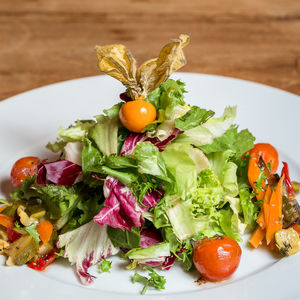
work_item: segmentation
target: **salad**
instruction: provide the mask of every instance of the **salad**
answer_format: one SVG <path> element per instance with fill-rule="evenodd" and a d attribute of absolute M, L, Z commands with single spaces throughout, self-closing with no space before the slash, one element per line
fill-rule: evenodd
<path fill-rule="evenodd" d="M 67 128 L 59 128 L 57 140 L 49 143 L 46 147 L 57 154 L 57 159 L 53 161 L 33 156 L 20 158 L 13 166 L 11 172 L 11 183 L 14 188 L 8 200 L 0 199 L 0 253 L 7 257 L 6 266 L 24 265 L 41 272 L 61 257 L 75 265 L 77 275 L 82 284 L 91 284 L 96 278 L 89 273 L 90 266 L 97 265 L 100 273 L 109 271 L 112 263 L 109 258 L 115 254 L 128 261 L 127 268 L 132 275 L 132 283 L 142 283 L 141 294 L 145 293 L 148 287 L 164 290 L 165 278 L 156 272 L 157 268 L 167 271 L 176 263 L 180 265 L 187 271 L 199 270 L 199 282 L 225 280 L 231 276 L 238 267 L 242 253 L 239 243 L 246 238 L 245 233 L 250 233 L 249 245 L 254 248 L 264 245 L 272 252 L 277 252 L 286 257 L 299 252 L 299 205 L 295 197 L 300 185 L 290 179 L 287 162 L 283 162 L 283 168 L 279 171 L 279 157 L 276 149 L 268 143 L 254 144 L 256 138 L 246 129 L 240 130 L 235 122 L 237 107 L 225 107 L 223 115 L 217 117 L 213 111 L 190 105 L 185 102 L 185 83 L 169 79 L 170 75 L 186 64 L 183 48 L 189 43 L 189 36 L 183 34 L 162 48 L 157 58 L 147 61 L 138 68 L 135 60 L 127 48 L 118 44 L 96 47 L 99 69 L 122 82 L 126 88 L 118 104 L 113 98 L 112 107 L 88 120 L 78 120 Z M 144 268 L 149 274 L 145 277 L 139 273 Z"/>

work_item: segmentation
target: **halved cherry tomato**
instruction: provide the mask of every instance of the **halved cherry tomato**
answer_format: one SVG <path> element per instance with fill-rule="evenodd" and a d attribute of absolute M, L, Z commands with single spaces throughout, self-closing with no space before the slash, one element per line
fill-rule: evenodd
<path fill-rule="evenodd" d="M 264 191 L 256 191 L 256 183 L 258 179 L 261 172 L 258 165 L 260 157 L 261 157 L 266 164 L 270 164 L 271 168 L 271 173 L 273 174 L 277 171 L 279 163 L 278 153 L 276 149 L 270 144 L 266 143 L 257 143 L 249 152 L 249 153 L 251 157 L 249 161 L 248 172 L 248 179 L 251 186 L 258 195 L 257 198 L 259 200 L 263 199 L 264 193 Z M 265 186 L 264 181 L 262 185 L 264 188 Z"/>
<path fill-rule="evenodd" d="M 210 239 L 207 238 L 197 242 L 194 247 L 193 260 L 194 264 L 196 268 L 205 279 L 211 281 L 218 281 L 226 279 L 230 277 L 234 273 L 238 266 L 240 261 L 241 253 L 241 249 L 239 245 L 236 241 L 231 238 L 224 236 L 217 236 Z"/>
<path fill-rule="evenodd" d="M 137 132 L 138 133 L 142 131 L 147 125 L 153 122 L 156 118 L 156 110 L 154 106 L 150 103 L 146 101 L 142 100 L 133 100 L 135 101 L 130 101 L 122 105 L 119 116 L 122 123 L 124 127 L 133 132 Z"/>
<path fill-rule="evenodd" d="M 22 158 L 15 162 L 15 163 L 12 168 L 11 173 L 11 182 L 14 188 L 15 188 L 21 185 L 23 180 L 29 176 L 33 176 L 33 175 L 37 174 L 37 167 L 39 162 L 39 158 L 38 157 L 30 156 L 31 157 L 26 157 Z"/>

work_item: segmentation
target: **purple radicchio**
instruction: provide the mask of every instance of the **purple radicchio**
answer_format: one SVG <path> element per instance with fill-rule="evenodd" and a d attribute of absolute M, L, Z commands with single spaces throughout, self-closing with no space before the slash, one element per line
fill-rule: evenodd
<path fill-rule="evenodd" d="M 143 142 L 146 138 L 146 134 L 132 133 L 131 132 L 124 142 L 121 148 L 120 152 L 120 156 L 126 155 L 130 155 L 133 151 L 138 142 Z"/>
<path fill-rule="evenodd" d="M 91 221 L 90 222 L 74 230 L 61 235 L 59 235 L 57 246 L 60 248 L 65 247 L 65 250 L 63 256 L 68 259 L 71 264 L 76 264 L 76 271 L 82 284 L 88 285 L 92 283 L 95 277 L 88 273 L 88 269 L 103 259 L 118 253 L 119 249 L 113 246 L 113 245 L 107 234 L 107 226 L 100 226 Z"/>
<path fill-rule="evenodd" d="M 141 248 L 150 250 L 155 248 L 155 251 L 147 251 L 150 253 L 146 253 L 142 254 L 143 250 L 138 250 L 137 252 L 128 254 L 131 258 L 135 257 L 136 262 L 141 265 L 147 265 L 153 267 L 161 266 L 163 270 L 168 270 L 172 267 L 175 262 L 176 258 L 174 254 L 169 251 L 165 253 L 164 252 L 166 249 L 165 243 L 163 243 L 163 239 L 160 230 L 153 227 L 142 230 L 140 236 L 140 242 Z M 155 258 L 154 255 L 158 255 Z M 161 249 L 158 251 L 156 250 Z"/>
<path fill-rule="evenodd" d="M 158 191 L 147 192 L 142 202 L 143 206 L 139 205 L 136 197 L 132 193 L 129 188 L 124 185 L 113 177 L 107 176 L 103 187 L 104 195 L 106 199 L 104 203 L 104 208 L 94 217 L 94 221 L 101 226 L 105 225 L 105 224 L 115 228 L 119 228 L 123 230 L 127 229 L 131 230 L 131 226 L 139 227 L 143 226 L 144 222 L 142 215 L 142 213 L 152 207 L 156 206 L 162 197 L 163 196 L 162 192 Z"/>
<path fill-rule="evenodd" d="M 161 152 L 163 151 L 165 147 L 171 143 L 175 138 L 182 133 L 184 132 L 178 129 L 176 127 L 171 134 L 165 139 L 161 140 L 156 137 L 153 138 L 149 137 L 144 133 L 145 134 L 134 133 L 130 133 L 130 134 L 124 142 L 121 148 L 120 154 L 121 156 L 125 155 L 129 155 L 132 153 L 138 142 L 148 141 L 155 145 L 159 150 Z"/>
<path fill-rule="evenodd" d="M 153 144 L 158 148 L 160 152 L 162 152 L 166 146 L 170 144 L 176 137 L 182 133 L 184 132 L 176 128 L 175 128 L 171 134 L 167 138 L 163 140 L 160 140 L 156 137 L 152 138 L 148 138 L 144 141 L 149 141 Z"/>
<path fill-rule="evenodd" d="M 80 176 L 82 170 L 80 166 L 74 163 L 67 160 L 61 160 L 53 162 L 43 162 L 38 165 L 37 182 L 39 184 L 46 184 L 46 180 L 48 180 L 55 184 L 60 185 L 64 185 L 70 187 L 76 182 Z"/>

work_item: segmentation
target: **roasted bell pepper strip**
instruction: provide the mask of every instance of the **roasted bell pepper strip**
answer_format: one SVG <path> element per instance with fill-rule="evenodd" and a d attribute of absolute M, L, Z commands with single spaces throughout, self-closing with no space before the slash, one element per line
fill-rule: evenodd
<path fill-rule="evenodd" d="M 35 270 L 39 271 L 43 271 L 47 268 L 46 267 L 52 263 L 53 263 L 57 256 L 56 257 L 56 253 L 57 251 L 58 253 L 59 249 L 55 248 L 49 254 L 44 257 L 39 258 L 37 261 L 32 262 L 28 264 L 28 268 L 29 267 Z"/>
<path fill-rule="evenodd" d="M 0 213 L 0 225 L 4 226 L 5 228 L 10 227 L 12 228 L 14 224 L 15 220 L 15 218 L 5 215 Z"/>
<path fill-rule="evenodd" d="M 284 166 L 283 166 L 281 174 L 281 178 L 282 177 L 284 173 L 285 177 L 285 179 L 284 180 L 286 184 L 288 192 L 289 197 L 292 201 L 293 200 L 295 196 L 295 192 L 293 187 L 292 182 L 289 176 L 289 172 L 288 165 L 286 162 L 282 162 Z"/>
<path fill-rule="evenodd" d="M 12 228 L 8 227 L 6 228 L 8 239 L 9 242 L 12 243 L 18 239 L 22 236 L 21 234 L 13 230 Z"/>

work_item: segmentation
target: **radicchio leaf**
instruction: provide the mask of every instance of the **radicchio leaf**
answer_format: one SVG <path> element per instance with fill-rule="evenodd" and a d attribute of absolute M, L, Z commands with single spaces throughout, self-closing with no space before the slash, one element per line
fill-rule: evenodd
<path fill-rule="evenodd" d="M 144 141 L 146 138 L 146 134 L 130 133 L 130 134 L 124 142 L 121 148 L 120 152 L 120 156 L 126 155 L 130 155 L 133 151 L 137 143 L 140 142 Z"/>
<path fill-rule="evenodd" d="M 88 269 L 103 259 L 118 253 L 119 249 L 113 246 L 113 245 L 107 234 L 107 226 L 100 226 L 91 221 L 90 222 L 72 231 L 66 233 L 59 236 L 57 245 L 59 248 L 66 247 L 63 256 L 69 260 L 71 264 L 76 264 L 76 271 L 82 284 L 88 285 L 92 283 L 95 277 L 88 273 Z"/>
<path fill-rule="evenodd" d="M 153 144 L 158 148 L 160 152 L 162 152 L 166 146 L 170 144 L 176 137 L 182 133 L 184 132 L 180 130 L 176 128 L 175 128 L 171 135 L 166 138 L 167 139 L 162 140 L 162 141 L 155 137 L 156 138 L 148 138 L 144 141 L 149 141 Z"/>
<path fill-rule="evenodd" d="M 160 230 L 157 229 L 153 227 L 143 229 L 140 234 L 140 246 L 144 249 L 158 244 L 164 241 L 163 240 Z M 163 270 L 169 270 L 173 265 L 175 263 L 176 257 L 172 252 L 171 255 L 167 256 L 160 256 L 155 258 L 147 259 L 136 259 L 137 263 L 141 265 L 147 265 L 153 267 L 161 266 Z"/>
<path fill-rule="evenodd" d="M 132 153 L 138 142 L 148 141 L 155 145 L 159 150 L 161 152 L 163 151 L 165 147 L 171 143 L 177 136 L 183 133 L 184 132 L 178 129 L 176 127 L 171 134 L 165 139 L 161 141 L 161 140 L 156 137 L 155 138 L 147 137 L 145 133 L 143 134 L 135 133 L 131 133 L 124 142 L 121 148 L 120 154 L 121 156 L 125 155 L 129 155 Z"/>
<path fill-rule="evenodd" d="M 153 227 L 149 227 L 151 228 L 146 228 L 141 231 L 140 236 L 140 244 L 141 248 L 147 248 L 150 246 L 156 245 L 157 244 L 163 241 L 163 239 L 160 231 L 157 229 Z"/>
<path fill-rule="evenodd" d="M 154 191 L 146 194 L 142 202 L 144 206 L 139 205 L 136 197 L 132 193 L 129 188 L 124 185 L 115 178 L 110 176 L 108 176 L 105 181 L 103 189 L 104 195 L 106 199 L 104 203 L 105 207 L 94 217 L 94 221 L 101 226 L 105 224 L 115 228 L 119 228 L 123 230 L 127 229 L 130 230 L 132 226 L 136 227 L 140 227 L 144 225 L 144 220 L 142 216 L 142 212 L 156 205 L 161 199 L 162 195 L 159 191 Z"/>
<path fill-rule="evenodd" d="M 37 182 L 39 184 L 46 184 L 46 180 L 48 180 L 55 184 L 60 185 L 64 185 L 70 187 L 74 184 L 80 175 L 82 170 L 80 166 L 67 160 L 59 160 L 61 161 L 39 163 L 38 167 Z"/>

